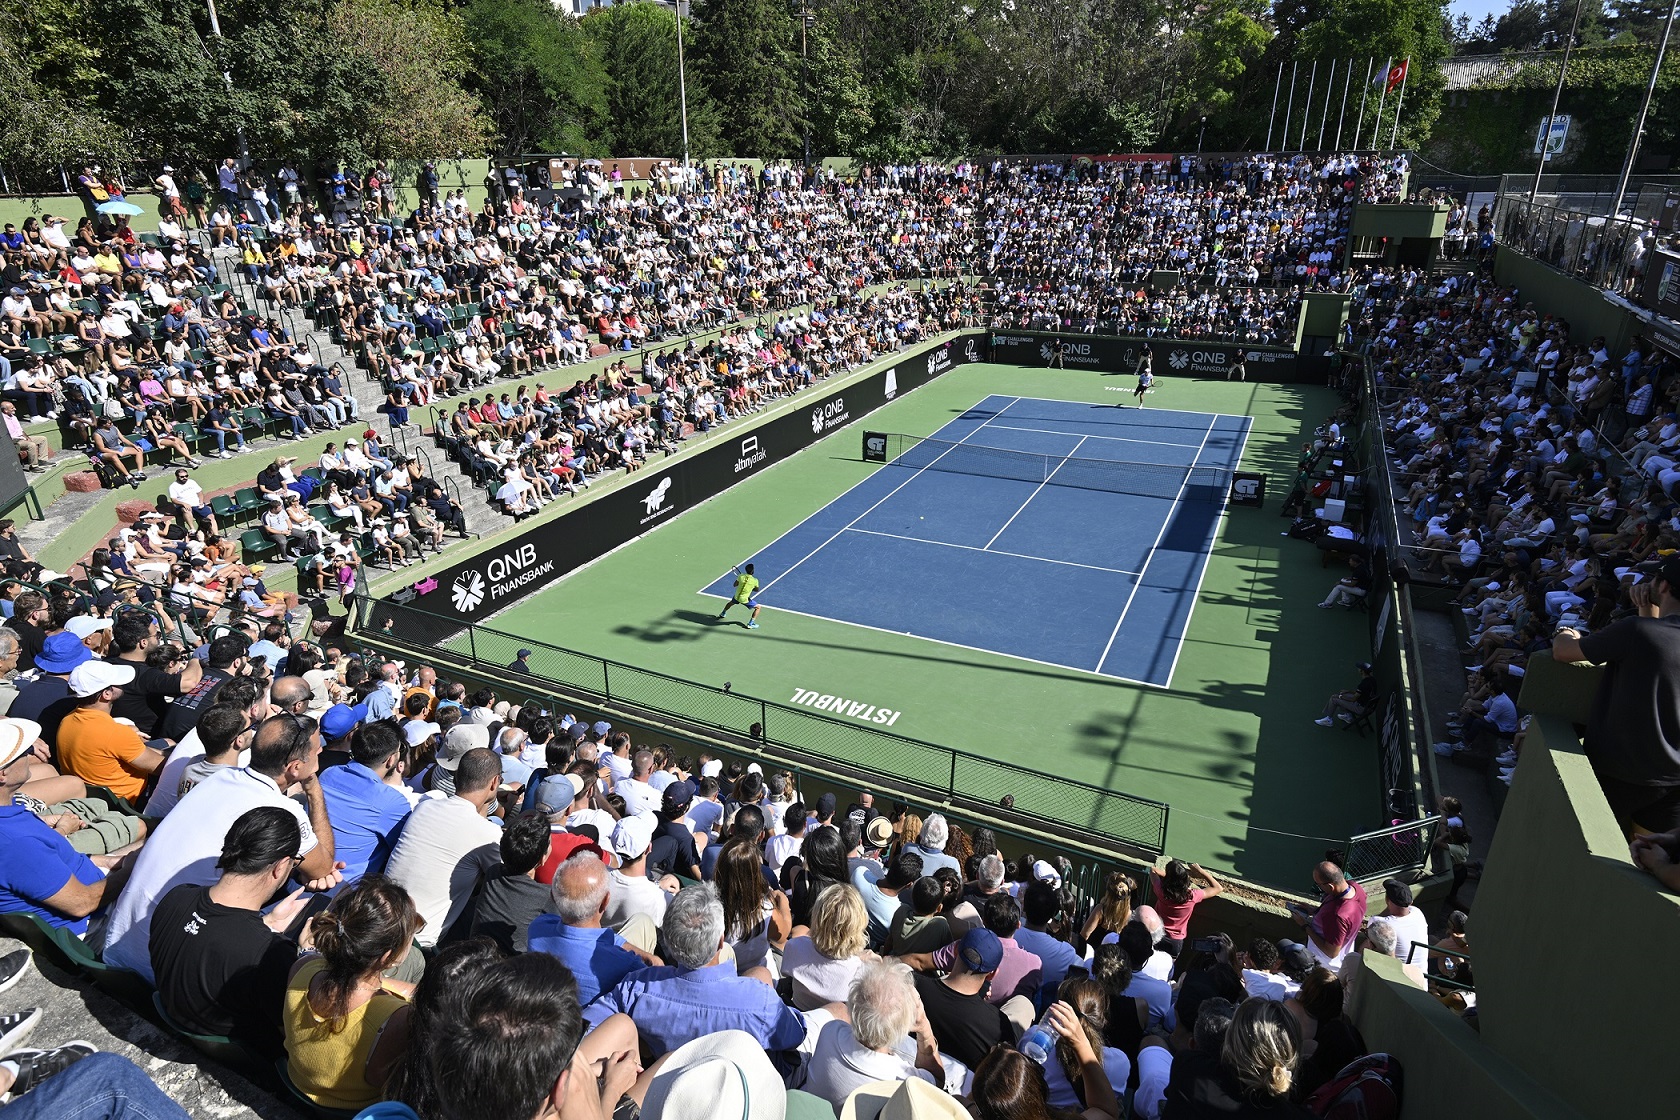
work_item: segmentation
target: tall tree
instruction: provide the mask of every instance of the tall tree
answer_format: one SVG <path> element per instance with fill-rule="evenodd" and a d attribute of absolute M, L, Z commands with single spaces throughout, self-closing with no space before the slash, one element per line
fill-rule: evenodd
<path fill-rule="evenodd" d="M 604 154 L 595 150 L 607 110 L 608 75 L 590 39 L 578 22 L 547 0 L 468 0 L 462 12 L 473 64 L 468 82 L 489 108 L 495 125 L 497 149 L 505 154 L 565 151 L 575 154 Z"/>
<path fill-rule="evenodd" d="M 736 155 L 764 159 L 783 158 L 800 154 L 803 114 L 798 88 L 799 61 L 795 49 L 795 22 L 786 5 L 778 0 L 706 0 L 695 7 L 694 57 L 708 91 L 717 104 L 721 122 L 721 140 L 724 150 Z"/>
<path fill-rule="evenodd" d="M 682 112 L 677 51 L 677 14 L 662 4 L 636 0 L 593 10 L 582 21 L 582 27 L 607 76 L 605 95 L 606 108 L 600 134 L 600 143 L 615 156 L 682 156 Z M 690 156 L 698 159 L 720 154 L 718 110 L 695 70 L 688 70 L 687 105 Z"/>

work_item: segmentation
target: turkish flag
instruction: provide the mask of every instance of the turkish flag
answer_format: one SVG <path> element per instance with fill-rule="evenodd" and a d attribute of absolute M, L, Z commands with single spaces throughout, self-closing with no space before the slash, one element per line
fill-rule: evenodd
<path fill-rule="evenodd" d="M 1410 59 L 1403 59 L 1400 63 L 1396 64 L 1388 71 L 1385 88 L 1385 92 L 1391 92 L 1405 80 Z"/>

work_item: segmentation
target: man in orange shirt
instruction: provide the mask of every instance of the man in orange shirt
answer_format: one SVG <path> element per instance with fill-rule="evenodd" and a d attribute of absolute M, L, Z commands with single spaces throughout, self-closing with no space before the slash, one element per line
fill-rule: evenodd
<path fill-rule="evenodd" d="M 56 746 L 62 766 L 91 785 L 101 786 L 132 802 L 143 793 L 148 776 L 164 762 L 163 753 L 147 745 L 133 725 L 116 722 L 111 715 L 112 706 L 123 693 L 123 686 L 135 680 L 134 666 L 94 660 L 81 664 L 71 671 L 68 682 L 71 692 L 79 699 L 79 706 L 65 716 L 59 728 Z"/>

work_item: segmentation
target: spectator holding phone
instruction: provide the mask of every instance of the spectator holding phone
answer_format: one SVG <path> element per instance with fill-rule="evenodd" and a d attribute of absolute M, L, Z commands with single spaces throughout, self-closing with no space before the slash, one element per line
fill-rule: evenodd
<path fill-rule="evenodd" d="M 1362 886 L 1347 879 L 1341 867 L 1329 860 L 1315 866 L 1313 876 L 1322 896 L 1321 904 L 1315 910 L 1293 903 L 1289 907 L 1292 918 L 1307 934 L 1307 948 L 1310 955 L 1333 972 L 1338 969 L 1361 929 L 1367 909 L 1367 896 Z"/>

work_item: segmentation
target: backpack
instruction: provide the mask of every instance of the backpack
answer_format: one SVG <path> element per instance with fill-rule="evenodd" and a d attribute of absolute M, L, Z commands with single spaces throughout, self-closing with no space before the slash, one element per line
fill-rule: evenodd
<path fill-rule="evenodd" d="M 1310 1095 L 1306 1103 L 1307 1110 L 1323 1120 L 1398 1120 L 1401 1109 L 1403 1071 L 1396 1057 L 1386 1053 L 1374 1053 L 1355 1060 Z"/>

